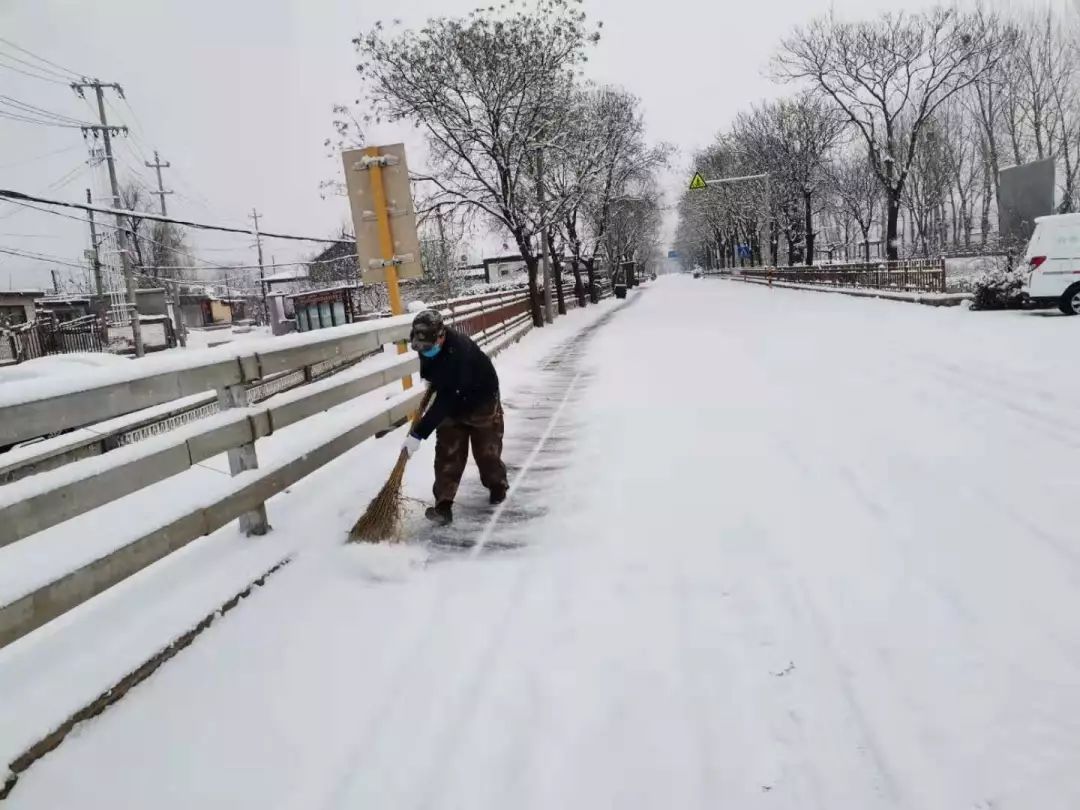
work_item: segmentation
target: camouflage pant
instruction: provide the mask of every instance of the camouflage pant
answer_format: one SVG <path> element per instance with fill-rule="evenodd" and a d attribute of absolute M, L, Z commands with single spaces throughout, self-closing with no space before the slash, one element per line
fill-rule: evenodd
<path fill-rule="evenodd" d="M 487 403 L 468 415 L 457 419 L 447 418 L 437 427 L 435 457 L 435 480 L 433 491 L 436 503 L 453 502 L 468 459 L 470 440 L 474 459 L 479 470 L 482 483 L 489 490 L 506 489 L 508 485 L 506 468 L 501 459 L 504 427 L 503 412 L 500 399 L 496 398 L 493 403 Z"/>

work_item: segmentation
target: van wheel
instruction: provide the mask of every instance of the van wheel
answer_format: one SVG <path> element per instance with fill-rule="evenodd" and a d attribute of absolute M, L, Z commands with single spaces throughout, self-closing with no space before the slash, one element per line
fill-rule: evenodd
<path fill-rule="evenodd" d="M 1080 282 L 1067 289 L 1060 300 L 1059 305 L 1062 312 L 1067 315 L 1080 315 Z"/>

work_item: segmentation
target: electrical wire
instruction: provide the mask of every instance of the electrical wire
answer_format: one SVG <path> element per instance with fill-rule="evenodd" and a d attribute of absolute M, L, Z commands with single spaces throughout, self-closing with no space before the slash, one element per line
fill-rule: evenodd
<path fill-rule="evenodd" d="M 59 178 L 46 188 L 50 191 L 58 191 L 62 189 L 79 176 L 87 169 L 87 164 L 83 162 Z"/>
<path fill-rule="evenodd" d="M 46 205 L 62 207 L 113 215 L 132 216 L 145 219 L 176 224 L 196 229 L 253 235 L 253 229 L 243 229 L 179 219 L 165 216 L 125 209 L 106 208 L 83 204 L 56 200 L 7 189 L 0 189 L 0 197 L 13 202 L 34 202 Z M 297 241 L 303 241 L 327 244 L 352 244 L 352 240 L 302 236 L 259 230 L 261 237 Z"/>
<path fill-rule="evenodd" d="M 64 123 L 54 120 L 43 120 L 39 118 L 33 118 L 15 114 L 5 111 L 0 111 L 0 118 L 16 121 L 46 126 L 50 126 L 62 128 L 81 129 L 85 125 L 79 124 Z"/>
<path fill-rule="evenodd" d="M 6 64 L 0 61 L 0 68 L 4 68 L 23 75 L 29 77 L 43 81 L 52 83 L 63 86 L 68 86 L 69 82 L 61 81 L 38 74 L 30 72 L 14 66 Z M 4 58 L 4 54 L 0 54 L 0 59 Z"/>
<path fill-rule="evenodd" d="M 130 113 L 135 124 L 135 127 L 143 137 L 148 137 L 145 128 L 136 112 L 127 99 L 126 96 L 122 96 L 121 100 Z"/>
<path fill-rule="evenodd" d="M 0 94 L 0 104 L 14 109 L 18 114 L 27 115 L 34 115 L 51 119 L 70 124 L 76 124 L 81 126 L 89 123 L 67 115 L 36 106 L 10 96 Z"/>
<path fill-rule="evenodd" d="M 12 163 L 0 164 L 0 169 L 5 169 L 19 167 L 51 157 L 78 149 L 82 148 L 81 143 L 76 145 L 65 147 L 61 149 L 53 151 Z"/>
<path fill-rule="evenodd" d="M 157 245 L 177 254 L 189 257 L 196 262 L 201 262 L 205 266 L 189 265 L 163 267 L 159 269 L 206 270 L 260 269 L 258 265 L 214 265 L 208 261 L 178 247 L 161 242 L 148 236 L 131 234 L 142 242 Z M 107 231 L 107 235 L 102 239 L 102 244 L 107 240 L 111 243 L 115 242 L 115 233 L 122 230 L 128 233 L 132 233 L 130 228 L 118 226 L 107 221 L 96 221 L 94 225 Z M 89 220 L 83 217 L 68 215 L 13 200 L 18 205 L 33 210 L 87 224 Z M 104 253 L 119 253 L 119 246 Z M 292 263 L 278 263 L 287 266 Z"/>
<path fill-rule="evenodd" d="M 51 67 L 54 68 L 75 78 L 80 78 L 83 74 L 73 71 L 39 55 L 7 39 L 0 37 L 0 42 Z"/>
<path fill-rule="evenodd" d="M 48 256 L 45 254 L 39 254 L 0 247 L 0 253 L 42 262 L 51 263 L 69 267 L 73 267 L 82 270 L 86 269 L 84 265 L 73 263 L 61 258 Z"/>
<path fill-rule="evenodd" d="M 25 60 L 17 56 L 6 53 L 0 52 L 0 57 L 17 63 L 46 76 L 54 77 L 54 81 L 59 80 L 63 83 L 70 81 L 69 77 L 50 68 L 41 66 Z"/>
<path fill-rule="evenodd" d="M 137 155 L 139 162 L 144 163 L 149 161 L 137 142 L 139 139 L 136 137 L 132 126 L 127 123 L 121 113 L 111 101 L 106 97 L 105 102 L 106 107 L 112 112 L 115 119 L 120 122 L 120 126 L 126 126 L 128 137 L 125 141 L 129 146 L 133 154 Z"/>

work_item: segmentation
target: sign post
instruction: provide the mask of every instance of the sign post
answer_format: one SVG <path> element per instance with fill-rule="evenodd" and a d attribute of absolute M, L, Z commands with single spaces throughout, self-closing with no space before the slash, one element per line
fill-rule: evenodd
<path fill-rule="evenodd" d="M 343 155 L 347 186 L 357 243 L 357 252 L 364 284 L 386 282 L 392 315 L 404 315 L 398 279 L 422 276 L 419 244 L 403 144 L 347 150 Z M 405 340 L 398 343 L 398 354 L 404 354 L 409 350 Z M 411 376 L 403 378 L 402 383 L 406 390 L 412 387 Z"/>

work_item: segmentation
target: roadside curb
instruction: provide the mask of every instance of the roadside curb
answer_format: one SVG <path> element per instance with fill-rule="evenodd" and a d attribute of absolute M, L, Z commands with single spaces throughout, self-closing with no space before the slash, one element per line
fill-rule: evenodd
<path fill-rule="evenodd" d="M 834 288 L 822 286 L 792 284 L 784 282 L 774 282 L 770 285 L 767 280 L 736 276 L 726 276 L 706 275 L 705 278 L 718 278 L 725 280 L 801 291 L 831 293 L 863 298 L 869 298 L 937 307 L 948 307 L 959 306 L 974 298 L 971 293 L 913 293 L 909 294 L 892 292 L 885 290 L 867 290 L 848 288 Z"/>

